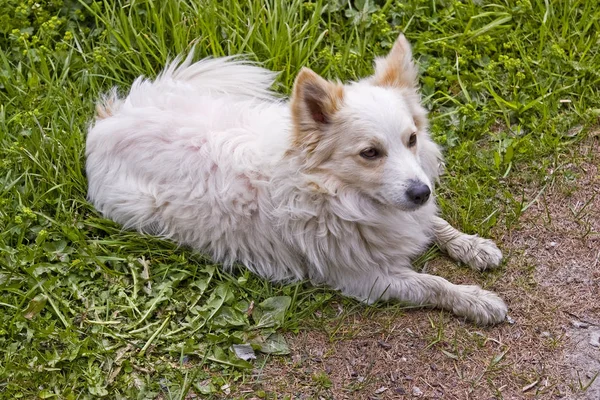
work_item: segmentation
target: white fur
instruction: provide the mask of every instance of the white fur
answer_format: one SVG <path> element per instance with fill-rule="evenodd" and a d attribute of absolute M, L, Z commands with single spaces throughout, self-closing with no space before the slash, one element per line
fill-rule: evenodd
<path fill-rule="evenodd" d="M 418 208 L 405 206 L 407 181 L 416 178 L 432 188 L 437 177 L 440 153 L 423 126 L 420 130 L 418 150 L 414 155 L 400 140 L 417 129 L 413 117 L 422 112 L 416 92 L 377 87 L 367 80 L 344 87 L 344 103 L 336 116 L 341 132 L 331 132 L 329 140 L 330 155 L 312 165 L 307 151 L 293 144 L 294 131 L 289 103 L 269 92 L 274 73 L 234 59 L 209 59 L 192 64 L 190 57 L 180 65 L 173 63 L 153 82 L 139 77 L 126 98 L 118 99 L 114 91 L 100 106 L 99 118 L 90 129 L 87 140 L 87 174 L 89 182 L 89 199 L 101 213 L 128 228 L 166 237 L 211 255 L 227 268 L 238 262 L 257 274 L 273 281 L 294 281 L 308 279 L 340 290 L 347 295 L 367 301 L 398 299 L 416 304 L 441 307 L 480 323 L 497 323 L 505 318 L 506 306 L 496 295 L 473 286 L 454 285 L 441 278 L 412 271 L 411 261 L 439 236 L 438 244 L 450 241 L 433 199 Z M 494 245 L 452 230 L 453 244 L 447 247 L 449 254 L 480 269 L 498 264 L 502 256 Z M 366 140 L 380 140 L 387 150 L 381 183 L 362 179 L 357 156 Z"/>

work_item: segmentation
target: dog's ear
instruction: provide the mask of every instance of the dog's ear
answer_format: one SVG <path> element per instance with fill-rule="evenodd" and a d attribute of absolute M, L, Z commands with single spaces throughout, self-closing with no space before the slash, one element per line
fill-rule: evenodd
<path fill-rule="evenodd" d="M 386 57 L 380 57 L 375 60 L 375 73 L 372 79 L 372 83 L 378 86 L 404 88 L 416 88 L 418 71 L 413 62 L 411 47 L 404 35 L 400 34 L 389 53 Z"/>
<path fill-rule="evenodd" d="M 299 133 L 307 133 L 321 130 L 326 125 L 330 123 L 333 116 L 340 108 L 343 101 L 343 86 L 338 83 L 329 82 L 321 77 L 313 71 L 307 68 L 302 68 L 295 80 L 291 102 L 291 108 L 293 121 Z"/>

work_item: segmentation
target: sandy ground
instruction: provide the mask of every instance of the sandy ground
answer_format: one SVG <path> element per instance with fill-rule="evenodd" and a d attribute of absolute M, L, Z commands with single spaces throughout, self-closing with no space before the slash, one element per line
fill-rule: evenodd
<path fill-rule="evenodd" d="M 557 365 L 560 365 L 565 378 L 570 375 L 578 385 L 580 380 L 587 383 L 600 371 L 600 298 L 600 143 L 597 137 L 586 142 L 576 150 L 582 158 L 581 162 L 565 165 L 560 173 L 561 177 L 547 187 L 547 193 L 543 193 L 523 217 L 522 229 L 513 234 L 508 242 L 511 248 L 523 251 L 523 256 L 535 261 L 535 279 L 558 305 L 565 336 L 565 349 L 557 358 Z M 574 398 L 600 400 L 600 377 L 585 392 L 577 394 Z"/>

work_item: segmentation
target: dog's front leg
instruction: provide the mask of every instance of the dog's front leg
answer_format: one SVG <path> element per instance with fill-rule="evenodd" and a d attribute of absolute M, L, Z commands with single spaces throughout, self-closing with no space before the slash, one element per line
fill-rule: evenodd
<path fill-rule="evenodd" d="M 409 268 L 402 268 L 388 274 L 380 273 L 369 273 L 362 276 L 346 276 L 341 288 L 344 293 L 370 303 L 379 300 L 388 300 L 395 299 L 416 305 L 429 306 L 445 309 L 452 312 L 456 315 L 465 317 L 479 324 L 486 325 L 500 323 L 506 318 L 507 308 L 502 299 L 492 292 L 484 290 L 477 286 L 465 285 L 455 285 L 441 277 L 417 272 Z"/>
<path fill-rule="evenodd" d="M 492 292 L 484 290 L 477 286 L 463 285 L 456 285 L 438 276 L 420 273 L 408 268 L 401 268 L 388 274 L 381 272 L 376 273 L 372 271 L 363 275 L 346 274 L 343 284 L 338 286 L 347 295 L 358 298 L 363 301 L 370 303 L 380 300 L 398 300 L 420 306 L 431 306 L 444 309 L 482 325 L 495 324 L 501 322 L 506 318 L 507 308 L 502 299 Z"/>
<path fill-rule="evenodd" d="M 434 217 L 434 235 L 436 244 L 452 258 L 468 265 L 472 268 L 478 270 L 483 270 L 499 266 L 502 260 L 502 254 L 494 242 L 476 235 L 470 235 L 460 232 L 443 219 L 438 217 Z"/>

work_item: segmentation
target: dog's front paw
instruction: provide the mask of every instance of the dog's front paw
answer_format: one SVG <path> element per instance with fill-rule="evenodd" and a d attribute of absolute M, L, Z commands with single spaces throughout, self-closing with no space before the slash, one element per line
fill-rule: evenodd
<path fill-rule="evenodd" d="M 492 325 L 505 321 L 508 310 L 506 304 L 499 296 L 492 292 L 484 290 L 477 286 L 466 286 L 460 286 L 461 290 L 461 295 L 453 305 L 452 309 L 453 313 L 459 316 L 463 316 L 480 325 Z"/>
<path fill-rule="evenodd" d="M 472 268 L 481 271 L 487 269 L 498 267 L 502 260 L 502 253 L 493 241 L 474 235 L 461 234 L 445 244 L 445 250 L 452 258 L 470 266 Z"/>
<path fill-rule="evenodd" d="M 464 262 L 472 268 L 478 270 L 483 270 L 498 267 L 501 263 L 503 256 L 501 251 L 493 241 L 489 239 L 482 238 L 478 236 L 473 236 L 471 246 L 468 252 L 466 252 Z"/>

